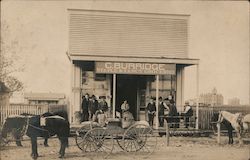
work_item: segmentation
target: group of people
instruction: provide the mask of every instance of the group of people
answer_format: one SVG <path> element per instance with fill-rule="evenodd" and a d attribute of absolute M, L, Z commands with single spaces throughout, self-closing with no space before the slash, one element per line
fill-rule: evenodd
<path fill-rule="evenodd" d="M 188 104 L 190 103 L 186 102 L 184 108 L 184 112 L 178 114 L 175 103 L 171 95 L 166 98 L 159 97 L 158 102 L 158 108 L 159 106 L 158 112 L 158 116 L 159 126 L 162 127 L 164 126 L 164 119 L 167 119 L 168 123 L 170 123 L 170 127 L 177 128 L 178 128 L 180 119 L 179 116 L 183 117 L 185 121 L 185 127 L 188 128 L 189 124 L 190 118 L 193 114 L 193 112 L 192 107 Z M 100 118 L 100 114 L 101 115 L 105 116 L 108 111 L 108 105 L 106 101 L 106 97 L 105 96 L 101 96 L 99 97 L 99 101 L 97 100 L 95 94 L 90 97 L 88 93 L 82 97 L 82 103 L 81 107 L 82 111 L 82 120 L 80 121 L 99 121 L 99 119 L 106 119 L 104 118 L 106 117 Z M 150 126 L 153 126 L 154 122 L 154 118 L 156 114 L 156 99 L 152 97 L 151 97 L 148 104 L 147 105 L 146 110 L 148 117 L 148 122 Z M 131 116 L 132 115 L 129 111 L 130 106 L 129 105 L 127 100 L 124 100 L 124 101 L 120 108 L 121 110 L 121 114 L 120 118 L 123 118 L 123 116 L 129 114 L 125 119 Z M 101 120 L 101 124 L 105 122 L 105 120 Z M 134 118 L 130 118 L 128 119 L 132 119 Z"/>
<path fill-rule="evenodd" d="M 108 105 L 105 99 L 107 98 L 104 96 L 100 96 L 98 101 L 95 95 L 92 95 L 91 98 L 87 92 L 82 98 L 82 103 L 81 107 L 82 111 L 82 121 L 96 121 L 96 116 L 97 118 L 98 114 L 104 113 L 108 111 Z"/>
<path fill-rule="evenodd" d="M 172 97 L 171 95 L 164 99 L 161 97 L 159 97 L 158 101 L 159 105 L 158 103 L 159 110 L 158 108 L 158 114 L 159 126 L 162 127 L 164 126 L 164 120 L 167 116 L 168 117 L 167 120 L 169 124 L 170 122 L 170 127 L 172 127 L 177 128 L 179 124 L 178 120 L 179 120 L 178 116 L 182 116 L 184 118 L 185 122 L 185 127 L 188 128 L 189 124 L 189 120 L 193 113 L 192 107 L 190 106 L 188 102 L 185 103 L 184 110 L 185 111 L 180 114 L 178 113 L 176 107 L 175 102 Z M 154 123 L 154 119 L 156 111 L 155 98 L 151 97 L 149 102 L 146 108 L 148 116 L 148 121 L 151 127 Z"/>

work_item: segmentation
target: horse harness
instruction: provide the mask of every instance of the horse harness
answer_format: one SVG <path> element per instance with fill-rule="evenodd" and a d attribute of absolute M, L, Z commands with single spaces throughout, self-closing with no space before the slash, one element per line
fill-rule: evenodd
<path fill-rule="evenodd" d="M 52 135 L 48 130 L 40 127 L 35 126 L 29 123 L 30 119 L 30 116 L 27 116 L 26 119 L 26 124 L 24 128 L 23 126 L 23 130 L 26 131 L 23 133 L 27 133 L 28 128 L 29 126 L 37 130 L 43 131 L 48 133 L 49 136 Z M 56 116 L 41 117 L 40 118 L 40 124 L 41 122 L 42 121 L 44 121 L 44 122 L 41 123 L 44 123 L 43 125 L 39 124 L 42 126 L 46 126 L 45 125 L 46 118 L 47 119 L 52 118 L 56 118 L 64 120 L 66 119 L 60 116 L 54 115 Z"/>

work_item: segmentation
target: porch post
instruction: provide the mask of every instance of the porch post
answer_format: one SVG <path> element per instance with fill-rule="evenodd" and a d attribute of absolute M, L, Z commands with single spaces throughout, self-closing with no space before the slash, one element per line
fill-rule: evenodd
<path fill-rule="evenodd" d="M 155 122 L 156 126 L 155 128 L 158 129 L 159 124 L 158 117 L 158 112 L 159 108 L 158 110 L 159 104 L 159 99 L 158 101 L 159 97 L 159 75 L 156 75 L 156 124 Z"/>
<path fill-rule="evenodd" d="M 197 64 L 197 68 L 196 72 L 197 70 L 196 77 L 196 94 L 197 98 L 196 103 L 196 128 L 198 131 L 199 127 L 199 64 Z"/>
<path fill-rule="evenodd" d="M 113 101 L 112 99 L 113 111 L 112 109 L 113 112 L 112 117 L 115 118 L 115 110 L 116 106 L 115 108 L 116 104 L 116 74 L 113 74 L 113 97 L 112 95 Z"/>

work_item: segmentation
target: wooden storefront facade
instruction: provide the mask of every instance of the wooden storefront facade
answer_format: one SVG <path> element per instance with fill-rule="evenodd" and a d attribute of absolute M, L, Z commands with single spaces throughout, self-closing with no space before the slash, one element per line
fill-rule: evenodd
<path fill-rule="evenodd" d="M 122 12 L 114 11 L 97 11 L 89 10 L 69 9 L 69 50 L 68 54 L 72 64 L 72 84 L 71 82 L 72 92 L 70 110 L 71 123 L 75 121 L 74 113 L 80 110 L 82 95 L 87 93 L 91 95 L 100 96 L 105 96 L 110 108 L 110 116 L 115 117 L 115 111 L 119 110 L 122 101 L 126 99 L 132 107 L 130 110 L 133 114 L 136 120 L 142 120 L 146 119 L 145 109 L 150 97 L 156 97 L 156 107 L 158 111 L 158 97 L 166 98 L 171 94 L 175 100 L 178 111 L 182 109 L 184 102 L 184 68 L 191 65 L 197 65 L 197 84 L 198 82 L 198 67 L 199 59 L 188 59 L 188 23 L 189 15 L 180 15 L 145 13 Z"/>

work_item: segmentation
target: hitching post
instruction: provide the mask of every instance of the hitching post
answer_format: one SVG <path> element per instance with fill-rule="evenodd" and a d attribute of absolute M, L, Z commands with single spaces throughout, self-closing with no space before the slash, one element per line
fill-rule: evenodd
<path fill-rule="evenodd" d="M 197 82 L 196 87 L 197 85 L 196 92 L 197 99 L 196 102 L 196 128 L 198 131 L 199 127 L 199 64 L 197 64 L 197 68 L 196 79 L 196 84 Z"/>
<path fill-rule="evenodd" d="M 164 118 L 166 123 L 166 134 L 167 146 L 169 146 L 169 139 L 170 135 L 169 132 L 169 128 L 168 124 L 167 119 Z"/>
<path fill-rule="evenodd" d="M 217 122 L 217 130 L 218 128 L 217 133 L 217 143 L 220 144 L 220 139 L 221 127 L 220 122 Z"/>

